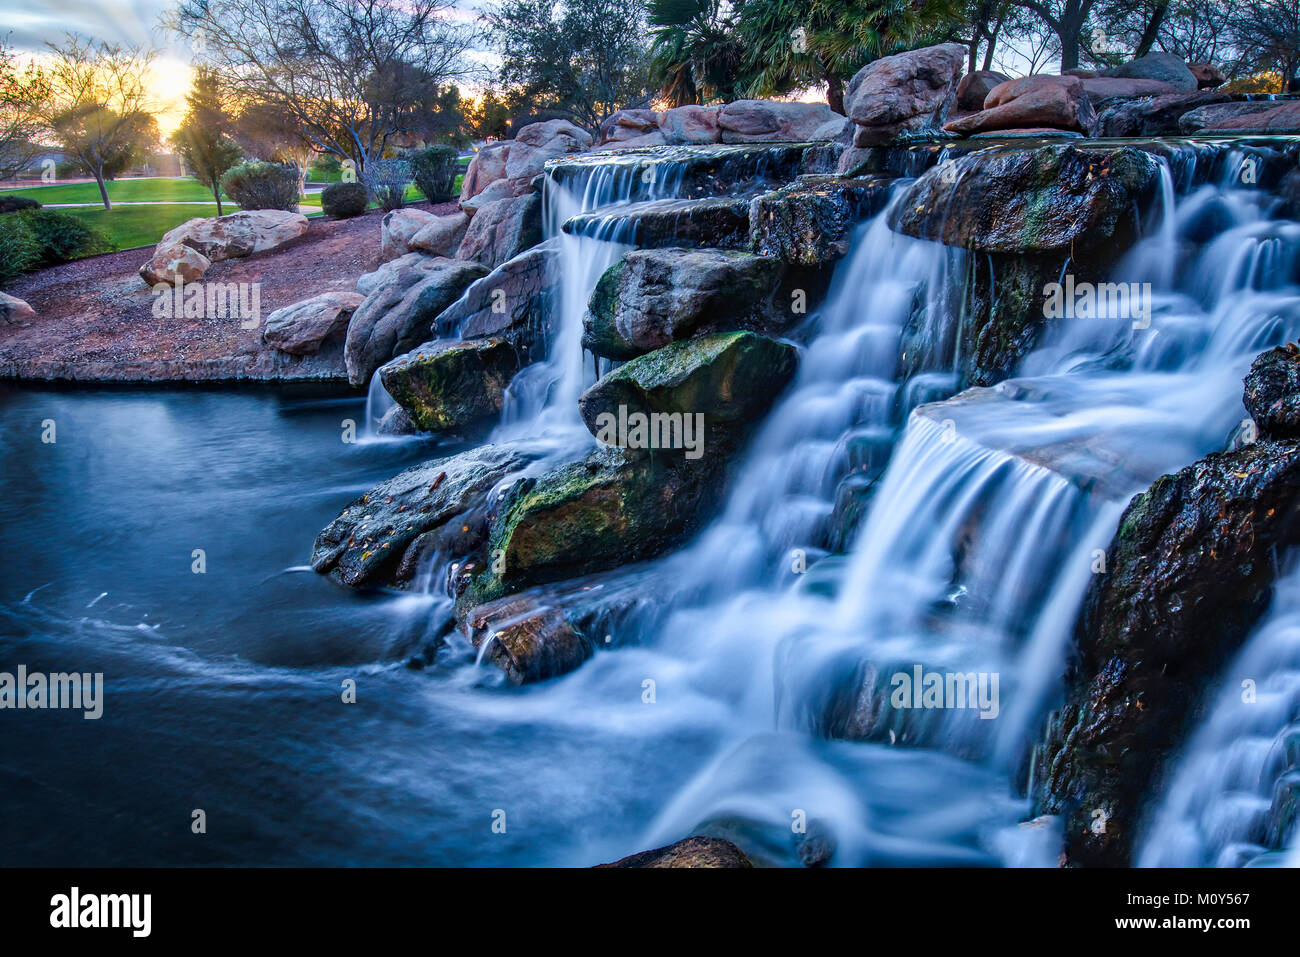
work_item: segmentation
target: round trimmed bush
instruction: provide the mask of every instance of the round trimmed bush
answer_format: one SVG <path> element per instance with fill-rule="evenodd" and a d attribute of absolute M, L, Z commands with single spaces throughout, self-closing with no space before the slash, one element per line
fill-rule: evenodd
<path fill-rule="evenodd" d="M 41 203 L 29 197 L 18 195 L 0 195 L 0 214 L 5 214 L 41 208 Z"/>
<path fill-rule="evenodd" d="M 56 265 L 91 255 L 106 249 L 107 243 L 101 234 L 75 215 L 54 210 L 40 209 L 22 212 L 21 217 L 39 247 L 39 265 L 44 266 Z"/>
<path fill-rule="evenodd" d="M 244 210 L 265 209 L 296 212 L 300 201 L 298 169 L 294 166 L 258 161 L 249 161 L 234 166 L 221 177 L 221 188 L 229 198 Z"/>
<path fill-rule="evenodd" d="M 41 256 L 41 247 L 22 216 L 5 216 L 0 218 L 0 286 L 3 286 L 38 263 Z"/>
<path fill-rule="evenodd" d="M 335 219 L 355 217 L 366 210 L 369 199 L 368 189 L 362 184 L 341 182 L 330 185 L 323 190 L 321 197 L 322 210 Z"/>
<path fill-rule="evenodd" d="M 412 183 L 412 171 L 410 163 L 403 159 L 394 158 L 373 160 L 366 166 L 363 178 L 382 209 L 387 212 L 400 208 L 404 205 L 406 188 Z"/>
<path fill-rule="evenodd" d="M 415 152 L 409 157 L 413 178 L 416 186 L 430 203 L 440 203 L 449 201 L 454 195 L 454 182 L 459 169 L 459 151 L 451 146 L 437 145 Z"/>

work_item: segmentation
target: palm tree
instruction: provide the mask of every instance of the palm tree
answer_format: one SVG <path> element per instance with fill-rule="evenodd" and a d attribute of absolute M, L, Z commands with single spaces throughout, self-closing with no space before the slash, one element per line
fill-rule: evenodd
<path fill-rule="evenodd" d="M 745 66 L 752 78 L 747 91 L 748 95 L 771 96 L 820 83 L 827 85 L 827 102 L 836 112 L 845 113 L 844 82 L 868 61 L 921 44 L 960 38 L 962 25 L 955 0 L 746 0 L 739 9 L 738 28 L 745 47 Z"/>
<path fill-rule="evenodd" d="M 660 87 L 662 97 L 671 106 L 733 100 L 740 97 L 743 86 L 741 71 L 744 58 L 740 38 L 736 31 L 733 5 L 725 0 L 649 0 L 649 23 L 656 29 L 651 54 L 651 80 Z"/>

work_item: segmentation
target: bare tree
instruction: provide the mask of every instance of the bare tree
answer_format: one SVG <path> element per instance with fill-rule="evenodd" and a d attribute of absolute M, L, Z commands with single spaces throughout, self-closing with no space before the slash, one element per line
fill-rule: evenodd
<path fill-rule="evenodd" d="M 11 179 L 28 167 L 40 150 L 39 138 L 42 132 L 38 106 L 48 93 L 44 74 L 32 66 L 20 70 L 16 57 L 4 39 L 0 39 L 0 180 Z"/>
<path fill-rule="evenodd" d="M 1257 72 L 1278 72 L 1281 76 L 1280 92 L 1286 92 L 1300 69 L 1300 0 L 1255 0 L 1234 10 L 1230 29 L 1236 44 L 1241 51 L 1246 64 Z"/>
<path fill-rule="evenodd" d="M 1034 14 L 1054 37 L 1059 48 L 1062 70 L 1075 68 L 1079 66 L 1083 34 L 1096 0 L 1012 0 L 1016 5 Z"/>
<path fill-rule="evenodd" d="M 238 102 L 264 104 L 284 112 L 286 119 L 302 130 L 315 150 L 352 163 L 364 181 L 366 166 L 383 156 L 386 146 L 419 127 L 430 99 L 442 84 L 473 73 L 465 56 L 476 38 L 472 29 L 452 21 L 453 0 L 206 0 L 183 0 L 165 19 L 167 27 L 189 38 L 198 60 L 215 69 Z"/>
<path fill-rule="evenodd" d="M 158 134 L 156 122 L 149 112 L 146 77 L 155 53 L 134 47 L 90 41 L 69 33 L 63 44 L 48 44 L 53 54 L 44 72 L 48 86 L 38 112 L 45 127 L 66 153 L 74 157 L 96 180 L 105 209 L 111 209 L 105 181 L 157 146 Z"/>

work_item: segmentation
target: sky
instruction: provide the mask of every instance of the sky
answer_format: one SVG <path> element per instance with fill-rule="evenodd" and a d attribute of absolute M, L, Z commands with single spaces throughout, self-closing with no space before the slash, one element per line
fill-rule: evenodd
<path fill-rule="evenodd" d="M 158 51 L 150 83 L 151 107 L 156 114 L 161 132 L 166 136 L 178 126 L 184 113 L 184 98 L 190 84 L 191 72 L 189 52 L 184 42 L 166 33 L 159 25 L 162 14 L 173 6 L 174 0 L 0 0 L 4 8 L 0 26 L 0 34 L 7 34 L 9 44 L 22 54 L 41 54 L 49 42 L 61 42 L 70 31 L 95 40 L 134 45 Z M 484 0 L 458 0 L 458 18 L 474 19 Z"/>

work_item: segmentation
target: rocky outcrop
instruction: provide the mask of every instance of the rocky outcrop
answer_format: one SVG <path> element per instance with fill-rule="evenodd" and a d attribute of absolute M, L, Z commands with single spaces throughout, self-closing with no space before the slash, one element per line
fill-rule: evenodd
<path fill-rule="evenodd" d="M 437 337 L 467 339 L 498 337 L 507 339 L 525 362 L 545 355 L 550 337 L 551 300 L 559 261 L 558 238 L 533 247 L 502 264 L 486 276 L 473 282 L 457 300 L 437 317 L 433 330 Z"/>
<path fill-rule="evenodd" d="M 463 212 L 457 212 L 446 215 L 437 216 L 416 231 L 407 244 L 409 249 L 447 258 L 455 258 L 469 223 L 469 216 Z"/>
<path fill-rule="evenodd" d="M 412 251 L 411 241 L 418 232 L 437 218 L 427 211 L 413 208 L 402 208 L 390 211 L 383 216 L 381 224 L 381 238 L 380 257 L 383 262 L 395 259 Z"/>
<path fill-rule="evenodd" d="M 491 184 L 505 177 L 507 160 L 512 141 L 500 141 L 485 145 L 472 158 L 462 181 L 462 189 L 459 199 L 462 204 L 480 193 Z"/>
<path fill-rule="evenodd" d="M 744 854 L 735 844 L 720 838 L 691 837 L 668 846 L 632 855 L 608 864 L 596 865 L 601 868 L 752 868 L 752 864 Z"/>
<path fill-rule="evenodd" d="M 567 233 L 617 239 L 644 248 L 679 247 L 707 247 L 729 249 L 746 249 L 749 244 L 749 200 L 745 198 L 718 197 L 694 200 L 661 200 L 628 204 L 614 209 L 583 214 L 567 220 L 561 228 Z"/>
<path fill-rule="evenodd" d="M 997 86 L 1010 80 L 1006 75 L 996 71 L 978 70 L 967 74 L 961 78 L 956 91 L 956 105 L 960 110 L 975 112 L 982 110 L 988 94 Z"/>
<path fill-rule="evenodd" d="M 651 109 L 624 109 L 614 113 L 602 123 L 595 145 L 600 146 L 641 138 L 650 133 L 659 131 L 659 114 Z"/>
<path fill-rule="evenodd" d="M 1300 437 L 1300 348 L 1291 343 L 1265 352 L 1256 358 L 1244 383 L 1244 404 L 1259 430 L 1271 436 L 1291 438 Z"/>
<path fill-rule="evenodd" d="M 583 152 L 592 146 L 592 136 L 567 120 L 555 119 L 528 125 L 519 130 L 511 144 L 506 160 L 505 177 L 513 182 L 517 188 L 523 188 L 535 177 L 542 173 L 548 161 L 565 155 Z"/>
<path fill-rule="evenodd" d="M 478 263 L 489 268 L 494 268 L 542 241 L 542 203 L 540 194 L 530 191 L 522 195 L 489 203 L 481 207 L 469 221 L 457 252 L 457 258 Z"/>
<path fill-rule="evenodd" d="M 1176 55 L 1162 52 L 1154 52 L 1128 62 L 1117 67 L 1099 71 L 1099 77 L 1109 77 L 1157 81 L 1186 92 L 1195 91 L 1198 87 L 1198 79 L 1188 67 L 1187 63 Z"/>
<path fill-rule="evenodd" d="M 1238 111 L 1233 115 L 1224 116 L 1202 126 L 1201 132 L 1218 132 L 1238 134 L 1293 134 L 1300 133 L 1300 102 L 1293 101 L 1275 105 L 1271 109 L 1255 112 Z"/>
<path fill-rule="evenodd" d="M 379 368 L 378 373 L 385 390 L 407 413 L 409 420 L 416 429 L 429 432 L 463 432 L 496 417 L 502 409 L 505 388 L 519 368 L 519 357 L 509 342 L 499 337 L 464 341 L 435 340 L 391 360 Z"/>
<path fill-rule="evenodd" d="M 354 313 L 348 327 L 345 352 L 349 380 L 355 387 L 367 384 L 375 370 L 395 356 L 408 351 L 429 339 L 434 320 L 465 291 L 469 284 L 488 274 L 488 269 L 474 263 L 427 256 L 413 253 L 396 260 L 376 279 L 370 273 L 357 283 L 360 292 L 373 289 Z"/>
<path fill-rule="evenodd" d="M 505 200 L 513 199 L 518 193 L 514 183 L 507 179 L 500 179 L 488 185 L 482 192 L 460 204 L 462 213 L 468 218 L 472 217 L 481 209 L 490 204 Z"/>
<path fill-rule="evenodd" d="M 894 141 L 902 134 L 938 130 L 956 99 L 956 88 L 966 57 L 966 48 L 960 44 L 948 43 L 880 58 L 865 66 L 852 79 L 846 99 L 850 118 L 856 126 L 854 145 L 861 147 L 885 145 Z"/>
<path fill-rule="evenodd" d="M 0 292 L 0 322 L 8 323 L 33 318 L 36 314 L 34 309 L 25 300 Z"/>
<path fill-rule="evenodd" d="M 888 195 L 888 180 L 883 178 L 846 178 L 824 175 L 801 177 L 797 183 L 755 197 L 750 206 L 750 248 L 758 254 L 774 257 L 790 265 L 816 267 L 836 261 L 846 255 L 856 225 L 881 209 Z"/>
<path fill-rule="evenodd" d="M 196 250 L 211 262 L 243 257 L 277 247 L 303 234 L 308 228 L 308 219 L 301 214 L 274 210 L 250 210 L 228 214 L 220 217 L 191 219 L 167 232 L 158 243 L 159 249 L 181 244 Z"/>
<path fill-rule="evenodd" d="M 1148 199 L 1158 176 L 1158 162 L 1147 153 L 1130 147 L 1101 147 L 1053 145 L 1031 150 L 1018 150 L 957 158 L 956 176 L 944 176 L 944 171 L 933 167 L 913 184 L 898 205 L 890 226 L 908 235 L 986 252 L 1039 253 L 1125 241 L 1135 234 L 1144 200 Z"/>
<path fill-rule="evenodd" d="M 308 355 L 317 353 L 325 343 L 344 339 L 352 314 L 365 299 L 360 293 L 348 291 L 331 291 L 274 311 L 266 319 L 262 336 L 266 343 L 282 352 L 295 355 Z"/>
<path fill-rule="evenodd" d="M 721 135 L 718 118 L 719 108 L 693 105 L 687 105 L 667 110 L 659 115 L 659 130 L 668 143 L 685 144 L 707 144 L 719 142 Z"/>
<path fill-rule="evenodd" d="M 781 270 L 778 260 L 739 252 L 710 249 L 667 248 L 631 251 L 602 275 L 593 294 L 584 326 L 583 347 L 597 355 L 625 361 L 704 330 L 736 329 L 759 323 L 759 314 L 779 282 Z"/>
<path fill-rule="evenodd" d="M 160 284 L 175 285 L 178 280 L 187 283 L 200 280 L 211 264 L 211 260 L 195 249 L 181 243 L 170 243 L 157 246 L 151 259 L 140 268 L 139 273 L 142 279 L 151 287 Z"/>
<path fill-rule="evenodd" d="M 630 361 L 600 379 L 579 398 L 579 410 L 590 431 L 605 441 L 607 417 L 630 419 L 636 414 L 702 415 L 708 439 L 724 438 L 723 455 L 733 446 L 727 431 L 755 420 L 766 409 L 794 375 L 798 360 L 795 347 L 749 331 L 714 334 L 666 346 Z M 711 454 L 709 448 L 700 448 L 703 455 Z"/>
<path fill-rule="evenodd" d="M 1122 97 L 1158 96 L 1190 91 L 1160 80 L 1098 76 L 1082 78 L 1084 91 L 1095 104 L 1113 98 Z"/>
<path fill-rule="evenodd" d="M 1083 81 L 1075 77 L 1033 76 L 1009 81 L 995 87 L 988 93 L 982 111 L 945 123 L 944 130 L 962 135 L 1003 130 L 1043 127 L 1089 133 L 1096 124 L 1096 115 L 1083 87 Z"/>
<path fill-rule="evenodd" d="M 1098 117 L 1096 135 L 1106 137 L 1126 137 L 1176 135 L 1181 131 L 1180 120 L 1186 114 L 1200 107 L 1229 100 L 1227 95 L 1208 90 L 1194 93 L 1174 93 L 1161 96 L 1121 100 L 1102 109 Z"/>
<path fill-rule="evenodd" d="M 1149 795 L 1159 793 L 1164 762 L 1182 741 L 1186 725 L 1214 676 L 1236 651 L 1269 603 L 1278 550 L 1300 542 L 1300 439 L 1264 431 L 1260 440 L 1232 452 L 1212 454 L 1175 474 L 1163 476 L 1128 505 L 1105 559 L 1106 574 L 1093 580 L 1077 632 L 1075 657 L 1067 674 L 1067 702 L 1050 723 L 1047 740 L 1036 759 L 1038 801 L 1044 809 L 1066 815 L 1066 857 L 1071 864 L 1121 867 L 1129 863 Z M 1258 358 L 1247 381 L 1247 400 L 1264 418 L 1288 431 L 1297 402 L 1293 351 L 1273 350 Z"/>
<path fill-rule="evenodd" d="M 1194 108 L 1181 115 L 1178 122 L 1179 133 L 1196 133 L 1215 126 L 1220 122 L 1269 112 L 1277 107 L 1277 103 L 1273 101 L 1234 101 L 1230 102 L 1215 103 Z"/>
<path fill-rule="evenodd" d="M 812 140 L 830 124 L 842 122 L 844 118 L 830 109 L 826 104 L 749 99 L 734 101 L 723 106 L 717 114 L 717 122 L 722 143 L 781 142 L 798 142 Z"/>
<path fill-rule="evenodd" d="M 386 481 L 349 505 L 316 539 L 311 564 L 318 573 L 329 574 L 342 584 L 357 587 L 409 582 L 417 572 L 422 557 L 436 552 L 485 563 L 483 550 L 494 500 L 491 493 L 499 483 L 528 464 L 529 456 L 509 447 L 489 445 L 415 466 Z"/>

